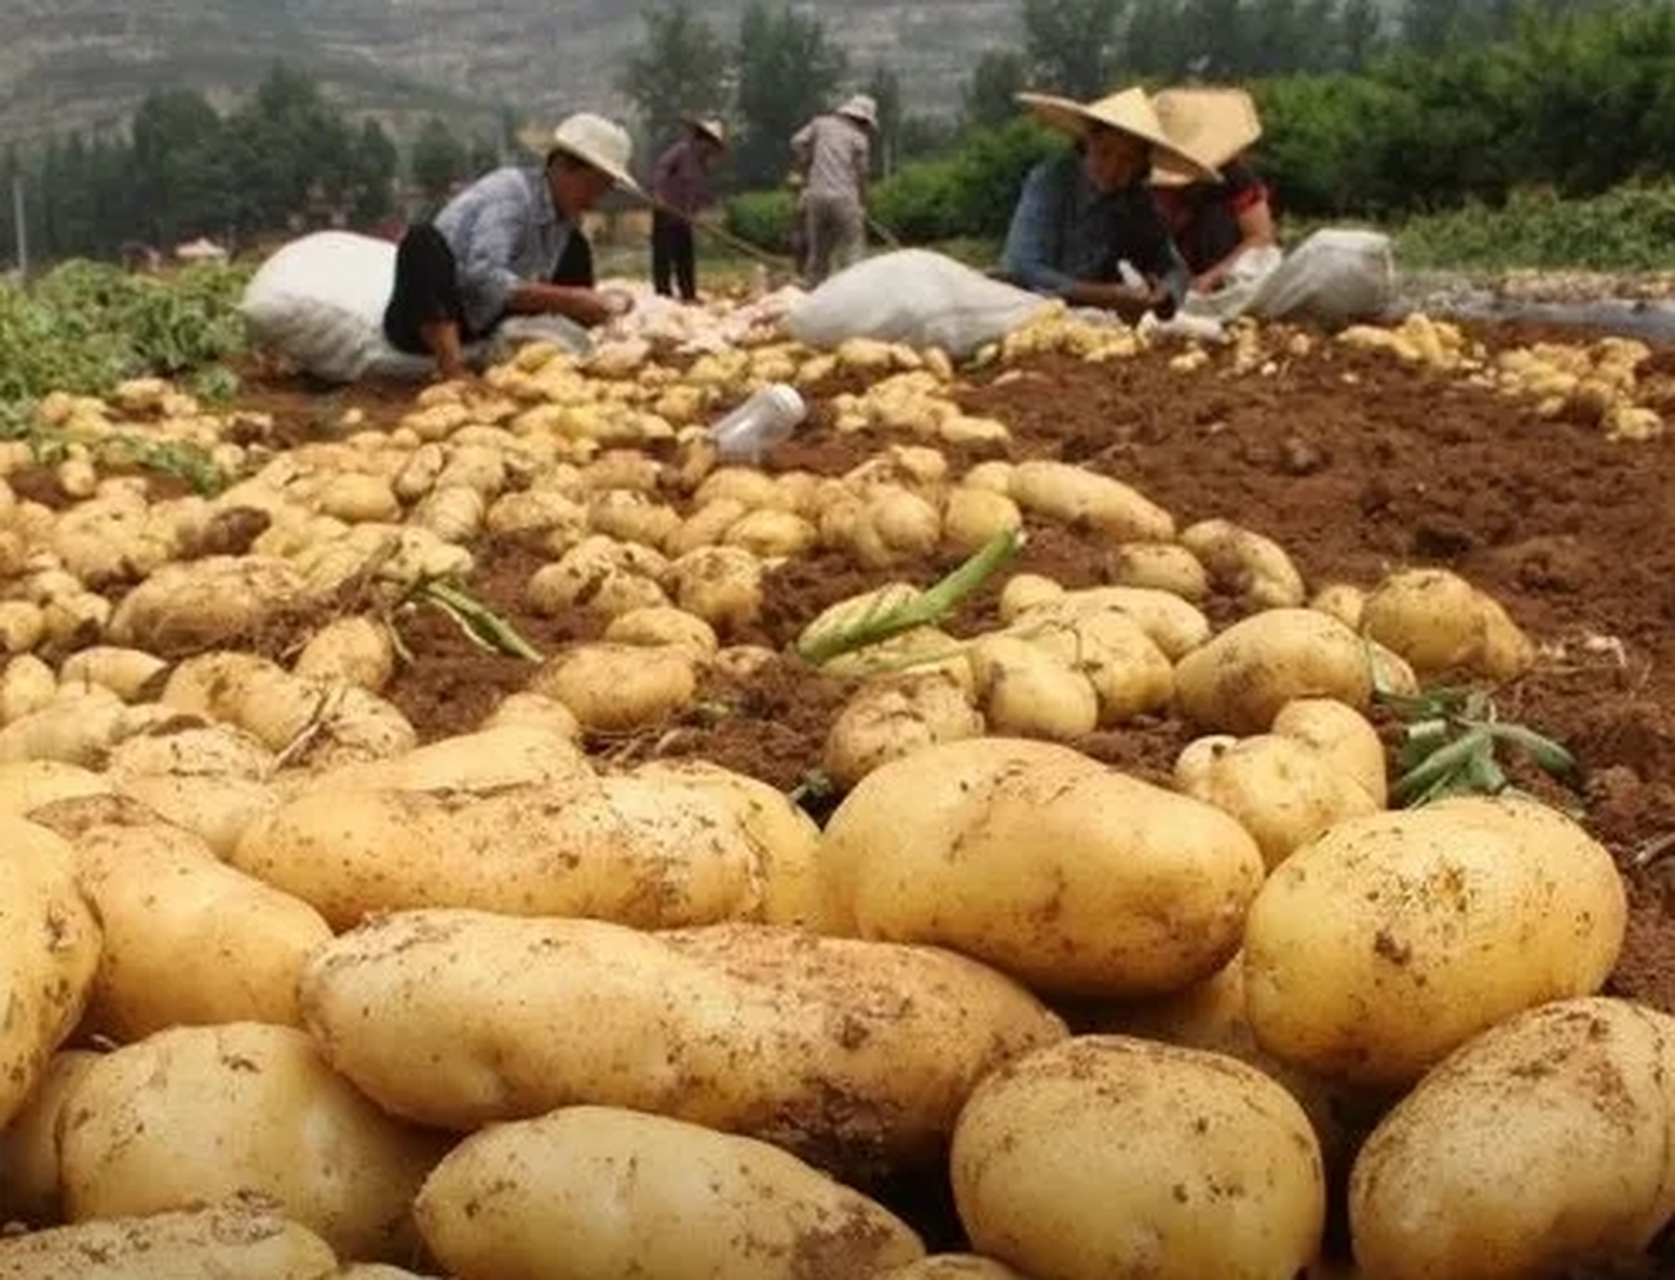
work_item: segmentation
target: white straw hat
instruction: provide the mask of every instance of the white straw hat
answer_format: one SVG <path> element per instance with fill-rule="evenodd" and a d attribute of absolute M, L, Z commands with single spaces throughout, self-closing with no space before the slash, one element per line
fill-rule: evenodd
<path fill-rule="evenodd" d="M 584 112 L 571 115 L 559 124 L 550 141 L 550 147 L 564 152 L 609 177 L 616 186 L 638 194 L 644 193 L 629 171 L 633 150 L 631 136 L 623 127 L 599 115 Z"/>
<path fill-rule="evenodd" d="M 685 121 L 689 126 L 712 140 L 719 146 L 725 148 L 728 144 L 725 124 L 720 118 L 712 117 L 688 116 Z"/>
<path fill-rule="evenodd" d="M 1193 87 L 1167 89 L 1151 97 L 1154 111 L 1168 135 L 1194 155 L 1219 168 L 1258 141 L 1262 135 L 1262 125 L 1252 96 L 1242 88 Z M 1157 185 L 1176 186 L 1199 180 L 1166 157 L 1160 157 L 1150 180 Z"/>
<path fill-rule="evenodd" d="M 1219 180 L 1214 166 L 1201 160 L 1172 139 L 1160 121 L 1143 89 L 1129 88 L 1086 104 L 1056 96 L 1027 92 L 1017 94 L 1017 100 L 1048 125 L 1079 138 L 1085 135 L 1091 126 L 1097 125 L 1127 133 L 1152 145 L 1162 157 L 1169 159 L 1200 180 Z"/>
<path fill-rule="evenodd" d="M 836 109 L 836 113 L 853 119 L 871 128 L 876 127 L 877 121 L 877 105 L 873 97 L 865 94 L 855 94 Z"/>

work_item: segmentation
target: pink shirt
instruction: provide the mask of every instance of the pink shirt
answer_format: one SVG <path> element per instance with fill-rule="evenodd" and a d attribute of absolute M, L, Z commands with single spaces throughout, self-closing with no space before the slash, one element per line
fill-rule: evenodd
<path fill-rule="evenodd" d="M 699 143 L 689 138 L 675 143 L 665 150 L 657 161 L 653 171 L 652 192 L 657 201 L 683 213 L 695 214 L 715 202 L 708 184 L 707 173 L 699 152 Z"/>

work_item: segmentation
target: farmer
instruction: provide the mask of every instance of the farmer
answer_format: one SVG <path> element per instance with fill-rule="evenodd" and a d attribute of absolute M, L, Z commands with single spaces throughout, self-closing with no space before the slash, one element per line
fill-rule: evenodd
<path fill-rule="evenodd" d="M 1250 95 L 1241 89 L 1173 88 L 1153 96 L 1153 108 L 1169 136 L 1220 172 L 1220 182 L 1205 181 L 1163 158 L 1151 175 L 1156 201 L 1193 276 L 1192 290 L 1209 295 L 1224 286 L 1241 257 L 1253 250 L 1276 246 L 1275 224 L 1268 189 L 1245 159 L 1245 151 L 1261 137 L 1261 123 Z"/>
<path fill-rule="evenodd" d="M 833 112 L 811 119 L 791 140 L 794 168 L 804 181 L 800 203 L 804 230 L 804 280 L 811 286 L 821 283 L 835 268 L 840 270 L 857 260 L 864 245 L 872 131 L 876 128 L 877 108 L 873 97 L 855 94 Z"/>
<path fill-rule="evenodd" d="M 1087 104 L 1028 92 L 1017 97 L 1047 124 L 1075 138 L 1074 150 L 1042 162 L 1027 176 L 1004 244 L 1000 274 L 1023 288 L 1059 297 L 1076 306 L 1109 309 L 1131 323 L 1150 310 L 1165 320 L 1173 315 L 1187 292 L 1192 278 L 1153 200 L 1147 179 L 1156 158 L 1166 157 L 1196 175 L 1213 180 L 1215 171 L 1178 147 L 1164 132 L 1143 89 L 1131 88 Z"/>
<path fill-rule="evenodd" d="M 591 250 L 580 220 L 613 186 L 640 192 L 628 171 L 632 149 L 631 138 L 621 126 L 594 114 L 580 113 L 563 120 L 551 138 L 541 171 L 504 167 L 483 176 L 451 199 L 432 221 L 411 227 L 398 246 L 393 291 L 383 319 L 386 338 L 400 351 L 434 356 L 441 378 L 465 376 L 464 345 L 486 337 L 511 314 L 556 313 L 588 328 L 604 322 L 621 304 L 596 290 Z"/>
<path fill-rule="evenodd" d="M 670 297 L 672 276 L 683 302 L 696 302 L 696 259 L 693 222 L 715 202 L 708 184 L 709 169 L 726 148 L 725 128 L 718 118 L 693 118 L 686 121 L 686 135 L 663 152 L 653 169 L 652 271 L 656 293 Z"/>

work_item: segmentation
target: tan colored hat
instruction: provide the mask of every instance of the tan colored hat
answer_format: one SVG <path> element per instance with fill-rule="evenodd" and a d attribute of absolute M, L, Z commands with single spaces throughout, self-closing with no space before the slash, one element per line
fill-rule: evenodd
<path fill-rule="evenodd" d="M 1164 157 L 1203 180 L 1220 180 L 1213 166 L 1203 162 L 1172 139 L 1159 120 L 1144 89 L 1130 88 L 1086 104 L 1060 97 L 1029 92 L 1019 93 L 1016 98 L 1047 125 L 1080 138 L 1095 124 L 1127 133 L 1148 142 Z"/>
<path fill-rule="evenodd" d="M 705 135 L 719 147 L 727 148 L 728 142 L 725 125 L 721 119 L 714 117 L 687 116 L 684 120 L 690 127 Z"/>
<path fill-rule="evenodd" d="M 846 116 L 872 128 L 877 126 L 877 104 L 871 96 L 864 94 L 855 94 L 836 109 L 836 114 Z"/>
<path fill-rule="evenodd" d="M 1252 95 L 1239 88 L 1196 87 L 1167 89 L 1151 97 L 1154 111 L 1167 133 L 1189 151 L 1217 168 L 1226 164 L 1262 137 L 1262 126 Z M 1163 157 L 1154 167 L 1151 181 L 1156 185 L 1179 186 L 1201 179 Z"/>
<path fill-rule="evenodd" d="M 618 187 L 639 195 L 645 194 L 629 171 L 632 158 L 632 139 L 625 128 L 597 114 L 583 112 L 569 116 L 548 136 L 534 130 L 525 130 L 519 137 L 524 146 L 538 154 L 545 150 L 559 150 L 606 175 Z"/>

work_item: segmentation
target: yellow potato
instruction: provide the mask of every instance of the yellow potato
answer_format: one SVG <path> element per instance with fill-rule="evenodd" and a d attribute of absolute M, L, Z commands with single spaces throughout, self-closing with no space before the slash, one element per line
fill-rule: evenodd
<path fill-rule="evenodd" d="M 26 1104 L 0 1133 L 0 1220 L 23 1223 L 35 1229 L 55 1226 L 63 1221 L 60 1188 L 60 1165 L 57 1128 L 65 1097 L 99 1055 L 87 1050 L 62 1050 L 52 1056 Z"/>
<path fill-rule="evenodd" d="M 671 645 L 684 647 L 699 659 L 707 659 L 717 652 L 719 645 L 714 629 L 703 619 L 679 609 L 664 606 L 637 610 L 615 617 L 604 632 L 603 640 L 617 644 L 649 646 Z"/>
<path fill-rule="evenodd" d="M 415 1215 L 432 1253 L 455 1274 L 509 1280 L 584 1280 L 633 1275 L 669 1280 L 798 1280 L 818 1276 L 867 1276 L 924 1254 L 916 1233 L 886 1210 L 773 1145 L 671 1119 L 607 1107 L 578 1106 L 556 1110 L 540 1118 L 499 1125 L 463 1141 L 429 1176 L 415 1203 Z"/>
<path fill-rule="evenodd" d="M 1082 1037 L 1015 1059 L 981 1083 L 959 1116 L 950 1159 L 955 1201 L 974 1248 L 1028 1274 L 1078 1280 L 1140 1275 L 1165 1280 L 1291 1280 L 1314 1260 L 1322 1245 L 1326 1192 L 1319 1148 L 1305 1113 L 1283 1088 L 1263 1074 L 1231 1057 L 1120 1037 Z"/>
<path fill-rule="evenodd" d="M 76 884 L 76 852 L 67 841 L 46 828 L 15 816 L 0 821 L 0 841 L 6 852 L 0 860 L 0 989 L 6 992 L 7 1012 L 0 1024 L 0 1128 L 27 1104 L 51 1057 L 75 1029 L 92 988 L 99 961 L 101 938 L 98 923 Z"/>
<path fill-rule="evenodd" d="M 1470 1040 L 1436 1067 L 1377 1127 L 1357 1157 L 1348 1193 L 1355 1254 L 1367 1275 L 1382 1280 L 1419 1280 L 1466 1275 L 1491 1280 L 1562 1274 L 1641 1256 L 1675 1212 L 1675 1189 L 1667 1143 L 1675 1092 L 1675 1019 L 1650 1008 L 1608 998 L 1556 1002 L 1518 1015 Z"/>
<path fill-rule="evenodd" d="M 1173 541 L 1176 531 L 1173 517 L 1127 484 L 1071 464 L 1033 459 L 1016 465 L 1010 476 L 1009 495 L 1025 511 L 1072 524 L 1083 525 L 1104 536 L 1125 541 L 1164 542 Z"/>
<path fill-rule="evenodd" d="M 1309 607 L 1332 616 L 1353 630 L 1360 631 L 1367 594 L 1356 586 L 1334 582 L 1323 587 L 1309 600 Z"/>
<path fill-rule="evenodd" d="M 1016 504 L 1002 493 L 966 486 L 949 490 L 943 501 L 943 538 L 951 549 L 962 555 L 974 554 L 999 534 L 1023 527 L 1023 517 Z"/>
<path fill-rule="evenodd" d="M 245 829 L 258 817 L 276 810 L 283 801 L 277 789 L 264 783 L 217 775 L 134 775 L 114 778 L 116 792 L 145 806 L 160 819 L 200 837 L 220 859 L 229 859 Z"/>
<path fill-rule="evenodd" d="M 1346 772 L 1360 784 L 1380 809 L 1388 800 L 1387 764 L 1383 742 L 1367 718 L 1349 706 L 1331 699 L 1309 698 L 1287 703 L 1274 718 L 1272 733 L 1312 746 L 1327 755 L 1341 771 Z"/>
<path fill-rule="evenodd" d="M 1250 1022 L 1264 1048 L 1286 1061 L 1331 1078 L 1394 1088 L 1410 1085 L 1461 1043 L 1512 1015 L 1544 1002 L 1597 993 L 1616 963 L 1626 929 L 1626 891 L 1609 852 L 1563 815 L 1528 799 L 1471 797 L 1344 822 L 1288 859 L 1271 877 L 1250 909 L 1244 942 Z"/>
<path fill-rule="evenodd" d="M 1090 679 L 1055 652 L 1017 636 L 996 634 L 980 637 L 967 651 L 976 693 L 985 721 L 999 735 L 1071 740 L 1089 735 L 1098 725 L 1100 713 L 1099 695 Z"/>
<path fill-rule="evenodd" d="M 32 810 L 59 800 L 108 794 L 113 790 L 112 781 L 105 775 L 89 769 L 55 760 L 37 759 L 0 762 L 0 813 L 24 818 Z"/>
<path fill-rule="evenodd" d="M 980 737 L 985 731 L 985 719 L 972 705 L 967 691 L 954 676 L 940 671 L 876 680 L 862 686 L 839 713 L 829 730 L 822 757 L 822 768 L 840 790 L 849 790 L 874 769 L 930 744 Z"/>
<path fill-rule="evenodd" d="M 1124 587 L 1162 590 L 1194 604 L 1202 601 L 1210 595 L 1209 575 L 1197 557 L 1184 546 L 1171 543 L 1136 543 L 1120 545 L 1113 554 L 1110 567 L 1111 582 Z"/>
<path fill-rule="evenodd" d="M 337 1260 L 330 1246 L 309 1230 L 281 1216 L 270 1201 L 248 1197 L 207 1208 L 96 1221 L 0 1239 L 0 1280 L 133 1280 L 140 1276 L 187 1280 L 320 1280 L 331 1273 Z"/>
<path fill-rule="evenodd" d="M 355 616 L 336 620 L 314 634 L 293 665 L 293 674 L 306 678 L 347 681 L 374 693 L 381 693 L 393 678 L 396 666 L 395 642 L 388 625 L 373 617 Z"/>
<path fill-rule="evenodd" d="M 1521 631 L 1498 602 L 1457 575 L 1441 569 L 1404 571 L 1390 576 L 1365 600 L 1361 630 L 1405 659 L 1422 679 L 1440 678 L 1461 671 L 1503 681 L 1520 676 L 1532 666 L 1536 656 L 1534 643 Z"/>
<path fill-rule="evenodd" d="M 825 828 L 821 856 L 830 891 L 859 936 L 948 947 L 1012 974 L 1039 992 L 1128 997 L 1178 989 L 1217 971 L 1238 948 L 1246 910 L 1262 881 L 1262 858 L 1254 841 L 1233 819 L 1209 805 L 1126 777 L 1068 749 L 986 740 L 929 747 L 875 771 L 847 796 Z"/>
<path fill-rule="evenodd" d="M 646 1111 L 772 1142 L 825 1169 L 858 1177 L 934 1159 L 971 1087 L 1000 1061 L 1064 1035 L 1063 1024 L 1021 988 L 991 970 L 943 951 L 823 938 L 795 930 L 748 924 L 650 933 L 595 921 L 515 918 L 464 911 L 421 911 L 371 921 L 317 951 L 300 985 L 308 1025 L 335 1068 L 388 1111 L 432 1125 L 467 1130 L 583 1102 Z"/>
<path fill-rule="evenodd" d="M 1238 594 L 1247 607 L 1258 610 L 1302 607 L 1307 597 L 1303 580 L 1284 549 L 1271 539 L 1222 519 L 1212 519 L 1193 524 L 1180 534 L 1180 543 L 1202 563 L 1214 585 L 1225 591 Z"/>
<path fill-rule="evenodd" d="M 1247 735 L 1266 732 L 1284 704 L 1298 699 L 1328 697 L 1361 711 L 1370 705 L 1373 677 L 1363 641 L 1339 621 L 1311 609 L 1266 610 L 1237 623 L 1179 661 L 1175 670 L 1177 703 L 1187 718 L 1209 730 Z"/>
<path fill-rule="evenodd" d="M 1073 596 L 1023 612 L 1007 631 L 1065 662 L 1089 681 L 1098 701 L 1098 726 L 1109 728 L 1168 706 L 1175 690 L 1172 663 L 1141 622 L 1124 610 L 1076 604 Z"/>
<path fill-rule="evenodd" d="M 660 723 L 686 707 L 697 694 L 697 680 L 693 654 L 683 645 L 651 646 L 598 642 L 568 649 L 547 660 L 527 684 L 528 691 L 555 699 L 570 709 L 587 732 L 626 733 Z"/>
<path fill-rule="evenodd" d="M 1022 1274 L 999 1262 L 973 1254 L 940 1254 L 932 1255 L 903 1267 L 878 1274 L 877 1280 L 1029 1280 Z"/>
<path fill-rule="evenodd" d="M 1089 588 L 1061 594 L 1036 606 L 1015 611 L 1013 620 L 1020 621 L 1031 616 L 1061 617 L 1114 612 L 1132 619 L 1171 661 L 1175 661 L 1209 641 L 1212 631 L 1208 618 L 1195 606 L 1169 592 L 1151 588 L 1118 586 Z"/>
<path fill-rule="evenodd" d="M 275 557 L 251 556 L 219 556 L 161 566 L 127 593 L 111 617 L 108 634 L 111 642 L 166 657 L 204 650 L 252 633 L 281 609 L 299 603 L 305 595 L 306 580 L 291 563 Z"/>
<path fill-rule="evenodd" d="M 590 777 L 593 769 L 570 733 L 561 727 L 527 724 L 507 724 L 438 740 L 399 755 L 380 760 L 351 763 L 308 775 L 291 786 L 292 794 L 316 791 L 456 791 L 485 792 L 516 785 L 566 782 Z"/>
<path fill-rule="evenodd" d="M 168 1030 L 111 1052 L 90 1066 L 65 1099 L 60 1134 L 64 1204 L 72 1222 L 183 1210 L 251 1191 L 278 1199 L 289 1219 L 309 1228 L 344 1255 L 371 1260 L 410 1259 L 418 1242 L 408 1208 L 424 1178 L 446 1150 L 447 1140 L 391 1119 L 330 1070 L 306 1034 L 290 1027 L 238 1023 Z"/>

